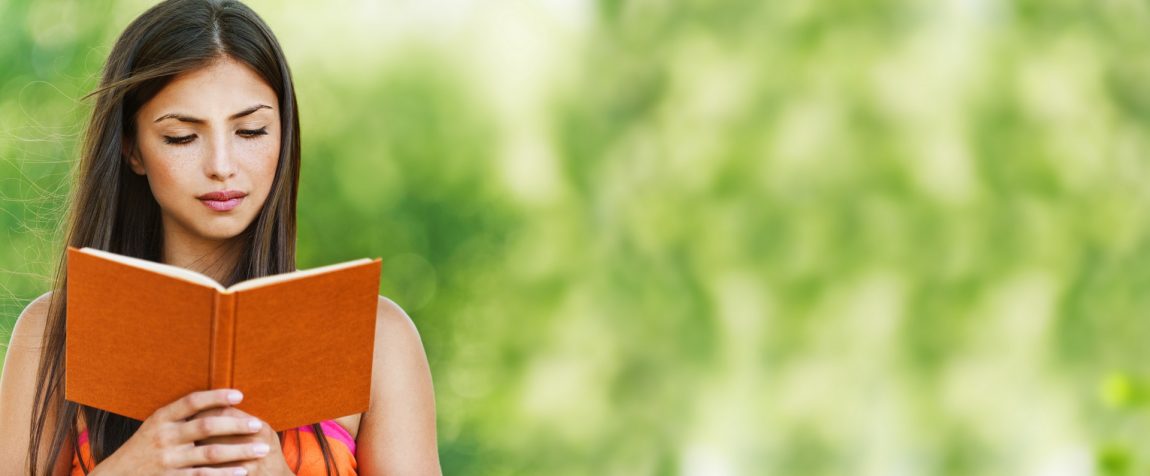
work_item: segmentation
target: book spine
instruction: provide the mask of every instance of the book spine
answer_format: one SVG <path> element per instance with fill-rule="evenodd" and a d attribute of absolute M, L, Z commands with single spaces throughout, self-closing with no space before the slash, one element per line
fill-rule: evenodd
<path fill-rule="evenodd" d="M 209 375 L 211 389 L 226 388 L 231 388 L 233 384 L 232 372 L 234 360 L 235 312 L 235 305 L 236 293 L 220 293 L 216 292 L 214 299 L 214 307 L 212 317 L 212 326 Z"/>

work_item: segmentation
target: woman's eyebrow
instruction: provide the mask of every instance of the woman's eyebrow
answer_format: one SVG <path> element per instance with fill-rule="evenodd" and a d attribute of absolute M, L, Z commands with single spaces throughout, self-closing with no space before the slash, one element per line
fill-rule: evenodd
<path fill-rule="evenodd" d="M 197 118 L 179 113 L 169 113 L 161 116 L 154 121 L 154 124 L 166 119 L 176 119 L 182 122 L 201 124 L 207 122 L 203 119 Z M 273 109 L 272 107 L 262 104 L 257 104 L 241 111 L 229 117 L 229 120 L 237 119 L 251 114 L 261 109 Z"/>

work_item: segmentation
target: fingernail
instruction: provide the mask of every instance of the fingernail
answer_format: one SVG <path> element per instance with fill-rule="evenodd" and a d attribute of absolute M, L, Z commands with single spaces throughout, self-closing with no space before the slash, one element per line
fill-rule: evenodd
<path fill-rule="evenodd" d="M 243 399 L 243 395 L 240 391 L 234 390 L 229 392 L 227 398 L 230 403 L 235 404 L 239 403 Z"/>
<path fill-rule="evenodd" d="M 256 419 L 252 419 L 248 421 L 249 430 L 253 431 L 257 431 L 261 429 L 262 428 L 262 424 L 260 420 Z"/>
<path fill-rule="evenodd" d="M 242 468 L 239 468 L 234 470 L 234 475 L 237 476 L 245 476 L 249 473 L 246 469 Z"/>
<path fill-rule="evenodd" d="M 267 444 L 259 443 L 252 446 L 253 453 L 254 453 L 258 456 L 264 456 L 269 452 L 270 448 Z"/>

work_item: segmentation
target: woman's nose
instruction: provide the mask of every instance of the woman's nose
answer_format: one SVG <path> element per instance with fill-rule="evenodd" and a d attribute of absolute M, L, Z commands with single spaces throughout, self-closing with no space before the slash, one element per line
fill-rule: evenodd
<path fill-rule="evenodd" d="M 236 172 L 236 164 L 234 153 L 231 149 L 231 145 L 226 138 L 215 140 L 210 150 L 209 156 L 205 163 L 205 172 L 212 180 L 225 181 L 235 176 Z"/>

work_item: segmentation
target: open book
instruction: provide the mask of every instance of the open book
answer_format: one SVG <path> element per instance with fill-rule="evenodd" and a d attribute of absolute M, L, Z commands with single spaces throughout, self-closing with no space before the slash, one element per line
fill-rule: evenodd
<path fill-rule="evenodd" d="M 369 401 L 381 260 L 363 259 L 244 281 L 225 288 L 207 276 L 185 269 L 89 248 L 67 249 L 67 315 L 65 397 L 69 400 L 143 421 L 157 409 L 193 391 L 236 387 L 246 394 L 238 408 L 262 419 L 278 431 L 365 411 Z"/>

